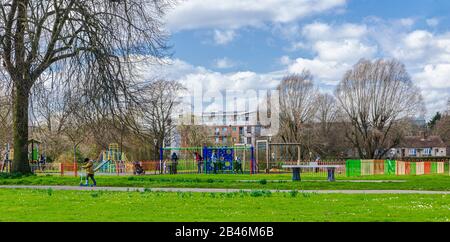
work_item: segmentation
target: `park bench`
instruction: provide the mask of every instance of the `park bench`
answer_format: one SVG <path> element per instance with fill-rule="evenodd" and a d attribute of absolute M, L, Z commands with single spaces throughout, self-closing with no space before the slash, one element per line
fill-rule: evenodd
<path fill-rule="evenodd" d="M 336 168 L 340 168 L 344 166 L 340 165 L 283 165 L 282 168 L 288 169 L 292 169 L 292 175 L 293 173 L 292 180 L 295 181 L 301 181 L 301 175 L 300 177 L 301 168 L 326 168 L 328 172 L 328 181 L 333 182 L 335 181 L 335 172 Z"/>

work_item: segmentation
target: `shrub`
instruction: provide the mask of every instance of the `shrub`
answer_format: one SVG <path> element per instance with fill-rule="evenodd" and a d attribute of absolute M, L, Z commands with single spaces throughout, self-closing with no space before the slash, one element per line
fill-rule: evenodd
<path fill-rule="evenodd" d="M 267 184 L 267 180 L 265 179 L 261 180 L 258 182 L 263 185 L 266 185 Z"/>

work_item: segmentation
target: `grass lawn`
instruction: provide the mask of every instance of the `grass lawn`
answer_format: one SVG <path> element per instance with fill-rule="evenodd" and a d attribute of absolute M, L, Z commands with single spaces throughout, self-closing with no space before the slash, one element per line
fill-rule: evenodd
<path fill-rule="evenodd" d="M 253 189 L 262 190 L 266 189 L 281 190 L 313 190 L 317 189 L 328 190 L 346 189 L 361 190 L 369 189 L 390 190 L 425 190 L 446 191 L 450 191 L 450 178 L 449 174 L 441 175 L 407 176 L 375 176 L 350 178 L 342 177 L 338 177 L 337 180 L 402 180 L 407 181 L 399 183 L 395 182 L 376 183 L 364 182 L 360 183 L 350 182 L 337 182 L 333 183 L 325 182 L 314 182 L 314 180 L 325 180 L 325 177 L 305 177 L 303 182 L 290 182 L 291 178 L 291 174 L 255 175 L 208 175 L 202 174 L 198 175 L 193 174 L 189 175 L 169 175 L 127 176 L 95 176 L 99 186 L 138 187 L 183 187 L 206 188 L 220 188 Z M 75 177 L 45 176 L 11 177 L 0 175 L 0 185 L 79 185 L 80 179 Z M 256 182 L 241 182 L 251 180 Z"/>
<path fill-rule="evenodd" d="M 143 192 L 109 192 L 75 191 L 34 190 L 20 189 L 0 189 L 0 221 L 225 221 L 241 222 L 250 221 L 400 221 L 450 221 L 450 195 L 359 195 L 288 193 L 273 193 L 260 191 L 229 193 L 171 193 L 147 191 Z"/>

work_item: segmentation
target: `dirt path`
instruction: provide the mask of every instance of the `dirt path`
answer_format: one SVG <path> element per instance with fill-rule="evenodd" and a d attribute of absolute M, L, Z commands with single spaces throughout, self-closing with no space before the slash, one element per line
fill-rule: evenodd
<path fill-rule="evenodd" d="M 116 191 L 120 192 L 137 191 L 145 191 L 145 188 L 129 187 L 90 187 L 68 186 L 44 186 L 46 185 L 38 186 L 16 185 L 1 185 L 0 189 L 42 189 L 65 190 L 88 191 Z M 450 191 L 430 191 L 408 190 L 302 190 L 298 192 L 325 194 L 394 194 L 435 194 L 450 195 Z M 238 192 L 242 191 L 247 192 L 251 192 L 251 189 L 231 189 L 209 188 L 148 188 L 152 191 L 173 192 L 206 192 L 221 193 Z M 291 192 L 291 190 L 269 190 L 272 192 Z"/>

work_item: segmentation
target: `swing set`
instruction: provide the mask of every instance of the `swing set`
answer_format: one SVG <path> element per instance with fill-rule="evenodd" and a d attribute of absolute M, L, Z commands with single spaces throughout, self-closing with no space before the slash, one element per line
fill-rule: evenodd
<path fill-rule="evenodd" d="M 281 167 L 284 165 L 300 165 L 301 161 L 301 143 L 272 143 L 267 140 L 256 140 L 256 159 L 258 166 L 258 170 L 261 170 L 268 174 L 270 173 L 274 173 L 287 172 Z"/>

